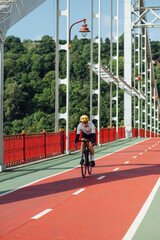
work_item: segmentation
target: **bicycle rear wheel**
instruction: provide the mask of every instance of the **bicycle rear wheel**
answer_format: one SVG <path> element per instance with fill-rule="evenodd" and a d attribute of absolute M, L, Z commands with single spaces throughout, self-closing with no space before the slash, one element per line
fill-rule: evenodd
<path fill-rule="evenodd" d="M 90 175 L 91 175 L 92 169 L 91 162 L 89 160 L 88 173 Z"/>

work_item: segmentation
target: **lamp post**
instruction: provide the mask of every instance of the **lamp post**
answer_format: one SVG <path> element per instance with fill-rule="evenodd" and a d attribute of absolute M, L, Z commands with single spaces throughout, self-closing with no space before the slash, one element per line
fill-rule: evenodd
<path fill-rule="evenodd" d="M 71 47 L 71 30 L 73 26 L 81 22 L 84 22 L 84 24 L 82 24 L 82 28 L 78 31 L 82 33 L 83 37 L 86 37 L 88 32 L 90 32 L 90 31 L 87 27 L 86 20 L 87 20 L 89 19 L 85 19 L 81 20 L 72 24 L 69 30 L 69 51 Z"/>

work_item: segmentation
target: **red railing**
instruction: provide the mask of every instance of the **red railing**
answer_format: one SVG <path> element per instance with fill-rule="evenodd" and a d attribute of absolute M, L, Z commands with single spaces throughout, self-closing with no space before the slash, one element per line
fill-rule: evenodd
<path fill-rule="evenodd" d="M 28 134 L 24 133 L 16 135 L 10 135 L 4 136 L 4 163 L 7 167 L 17 165 L 28 162 L 35 161 L 35 160 L 62 154 L 66 151 L 66 135 L 65 131 L 53 132 L 48 132 L 48 133 L 44 131 L 43 133 L 38 133 Z M 116 140 L 116 128 L 102 128 L 100 131 L 100 142 L 101 144 Z M 76 130 L 69 132 L 69 147 L 70 151 L 75 151 L 74 143 L 76 134 Z M 122 127 L 118 129 L 118 138 L 125 138 L 125 129 L 126 128 Z M 80 143 L 78 143 L 78 149 L 80 149 Z M 96 132 L 97 134 L 97 129 Z"/>
<path fill-rule="evenodd" d="M 43 133 L 39 133 L 27 134 L 24 133 L 15 135 L 10 135 L 4 136 L 4 163 L 7 167 L 22 164 L 28 162 L 34 161 L 38 159 L 41 159 L 57 155 L 64 154 L 66 147 L 66 135 L 65 131 L 53 132 L 48 132 L 48 133 L 44 131 Z M 100 142 L 101 144 L 109 142 L 116 140 L 116 128 L 101 128 L 100 133 Z M 69 151 L 75 151 L 74 143 L 76 134 L 76 130 L 69 132 Z M 125 138 L 125 128 L 121 126 L 118 130 L 118 139 Z M 132 128 L 132 137 L 138 137 L 138 128 Z M 145 133 L 144 129 L 140 129 L 140 137 L 145 137 Z M 146 136 L 150 137 L 150 132 L 147 129 Z M 98 138 L 97 129 L 95 134 L 97 135 L 96 142 Z M 80 143 L 78 143 L 78 149 L 80 149 Z M 154 134 L 152 131 L 151 136 L 152 138 Z M 158 135 L 155 133 L 155 137 Z"/>
<path fill-rule="evenodd" d="M 60 131 L 62 132 L 45 133 L 47 132 L 40 133 L 28 134 L 23 133 L 18 135 L 10 135 L 4 136 L 4 162 L 7 167 L 16 165 L 40 159 L 57 155 L 65 153 L 64 152 L 64 131 Z"/>
<path fill-rule="evenodd" d="M 154 136 L 154 132 L 151 132 L 151 135 L 149 130 L 146 131 L 146 132 L 146 137 L 149 138 L 150 137 L 160 137 L 160 134 L 155 133 L 155 136 Z M 132 128 L 132 137 L 138 137 L 138 128 Z M 144 129 L 140 129 L 140 137 L 145 137 L 145 130 Z"/>

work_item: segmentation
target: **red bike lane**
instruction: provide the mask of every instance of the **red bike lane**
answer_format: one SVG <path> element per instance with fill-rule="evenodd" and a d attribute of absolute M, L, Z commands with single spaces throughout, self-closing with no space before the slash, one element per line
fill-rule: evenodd
<path fill-rule="evenodd" d="M 0 233 L 1 239 L 94 239 L 122 239 L 142 207 L 154 186 L 160 175 L 160 160 L 157 153 L 160 151 L 160 145 L 157 139 L 151 139 L 104 157 L 96 161 L 96 166 L 93 170 L 93 174 L 84 179 L 81 177 L 80 168 L 77 168 L 65 173 L 42 180 L 34 184 L 1 197 L 0 198 L 0 220 L 1 218 Z M 36 219 L 31 218 L 47 209 L 51 209 L 48 213 Z"/>

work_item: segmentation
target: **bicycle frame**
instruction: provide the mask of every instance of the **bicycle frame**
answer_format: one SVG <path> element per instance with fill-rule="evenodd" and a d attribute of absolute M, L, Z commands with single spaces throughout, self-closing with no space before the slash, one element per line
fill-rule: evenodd
<path fill-rule="evenodd" d="M 85 160 L 83 164 L 81 166 L 81 171 L 83 178 L 86 176 L 87 169 L 88 169 L 88 173 L 91 174 L 92 168 L 91 164 L 89 160 L 89 154 L 90 152 L 88 144 L 89 141 L 87 140 L 88 141 L 84 140 L 80 140 L 79 142 L 83 142 L 84 144 L 83 146 L 82 159 Z"/>

